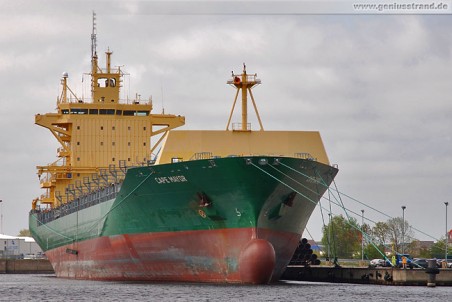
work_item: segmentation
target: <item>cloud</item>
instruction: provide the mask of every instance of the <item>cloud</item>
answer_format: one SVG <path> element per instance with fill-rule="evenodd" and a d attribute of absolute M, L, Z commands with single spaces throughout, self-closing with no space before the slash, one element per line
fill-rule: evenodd
<path fill-rule="evenodd" d="M 27 214 L 32 199 L 40 193 L 34 167 L 55 160 L 56 142 L 47 130 L 33 125 L 34 114 L 51 112 L 55 107 L 61 73 L 69 71 L 71 88 L 79 95 L 89 96 L 89 91 L 80 82 L 83 72 L 88 72 L 90 67 L 91 10 L 97 9 L 98 54 L 104 64 L 103 52 L 109 47 L 114 53 L 112 62 L 130 74 L 130 84 L 126 81 L 122 91 L 131 98 L 138 92 L 144 100 L 152 95 L 155 111 L 186 115 L 187 119 L 186 129 L 225 129 L 235 91 L 226 85 L 232 71 L 240 73 L 245 62 L 249 73 L 257 73 L 262 82 L 253 92 L 266 130 L 319 130 L 332 163 L 339 164 L 340 171 L 337 182 L 341 190 L 377 208 L 399 216 L 400 203 L 406 203 L 408 219 L 439 238 L 443 230 L 425 223 L 426 219 L 435 220 L 450 192 L 448 188 L 452 179 L 452 144 L 450 130 L 452 126 L 452 84 L 452 41 L 449 34 L 452 22 L 447 16 L 380 16 L 222 15 L 161 15 L 149 13 L 142 1 L 124 3 L 114 0 L 108 9 L 102 6 L 108 1 L 87 1 L 85 7 L 71 1 L 63 3 L 47 1 L 50 5 L 29 4 L 25 7 L 10 5 L 0 20 L 0 81 L 5 87 L 2 92 L 0 111 L 1 140 L 0 155 L 9 165 L 0 172 L 1 187 L 0 198 L 5 200 L 5 232 L 13 234 L 26 227 Z M 310 230 L 318 240 L 321 226 L 318 213 L 311 218 Z M 360 212 L 360 205 L 350 203 L 350 207 Z M 424 210 L 427 204 L 433 208 L 430 214 Z M 253 127 L 257 129 L 257 120 L 252 118 Z"/>
<path fill-rule="evenodd" d="M 245 21 L 244 29 L 238 28 L 239 24 L 232 22 L 227 22 L 230 24 L 216 24 L 207 28 L 199 26 L 179 34 L 171 36 L 167 39 L 158 45 L 151 46 L 156 49 L 156 53 L 166 60 L 195 60 L 205 58 L 211 58 L 213 54 L 220 56 L 236 56 L 244 54 L 248 54 L 250 50 L 263 48 L 262 34 L 263 28 L 257 28 L 256 24 L 248 24 Z"/>

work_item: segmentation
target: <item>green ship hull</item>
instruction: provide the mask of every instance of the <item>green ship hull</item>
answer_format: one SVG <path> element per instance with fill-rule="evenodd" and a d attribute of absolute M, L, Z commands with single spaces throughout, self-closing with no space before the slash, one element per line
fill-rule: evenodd
<path fill-rule="evenodd" d="M 131 168 L 127 172 L 124 181 L 99 190 L 49 212 L 31 211 L 29 224 L 32 234 L 51 262 L 57 275 L 63 277 L 102 280 L 156 280 L 251 283 L 265 283 L 278 280 L 291 258 L 309 218 L 317 203 L 337 173 L 337 169 L 312 160 L 295 158 L 263 157 L 218 158 Z"/>

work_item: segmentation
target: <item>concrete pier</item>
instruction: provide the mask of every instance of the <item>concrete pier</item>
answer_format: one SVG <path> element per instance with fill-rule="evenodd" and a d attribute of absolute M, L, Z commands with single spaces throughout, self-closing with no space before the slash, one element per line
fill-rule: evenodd
<path fill-rule="evenodd" d="M 54 273 L 53 269 L 50 263 L 47 259 L 0 259 L 0 274 L 37 274 L 41 273 L 46 274 L 50 274 Z"/>
<path fill-rule="evenodd" d="M 409 269 L 385 268 L 336 267 L 314 266 L 309 267 L 297 266 L 288 266 L 280 280 L 309 281 L 322 282 L 345 283 L 372 284 L 397 285 L 409 285 L 428 286 L 429 275 L 425 269 Z M 452 269 L 438 269 L 439 272 L 436 276 L 436 286 L 452 286 Z"/>

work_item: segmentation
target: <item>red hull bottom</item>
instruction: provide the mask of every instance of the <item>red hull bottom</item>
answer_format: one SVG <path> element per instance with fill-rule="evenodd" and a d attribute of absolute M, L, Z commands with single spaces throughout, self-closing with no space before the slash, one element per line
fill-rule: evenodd
<path fill-rule="evenodd" d="M 100 280 L 212 282 L 221 283 L 242 283 L 261 284 L 278 280 L 290 260 L 299 240 L 299 234 L 279 232 L 263 229 L 248 228 L 246 229 L 231 229 L 133 234 L 96 238 L 46 251 L 48 257 L 58 277 L 68 278 Z"/>

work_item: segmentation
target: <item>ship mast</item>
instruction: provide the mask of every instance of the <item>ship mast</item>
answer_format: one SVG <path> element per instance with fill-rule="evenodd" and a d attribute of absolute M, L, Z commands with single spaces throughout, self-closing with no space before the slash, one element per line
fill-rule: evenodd
<path fill-rule="evenodd" d="M 97 39 L 96 33 L 97 35 L 96 22 L 96 14 L 93 10 L 92 24 L 93 23 L 91 38 L 91 55 L 92 59 L 96 54 L 97 57 L 97 49 L 96 51 L 97 44 L 96 37 Z"/>
<path fill-rule="evenodd" d="M 95 80 L 93 76 L 97 71 L 98 69 L 98 60 L 96 46 L 97 48 L 97 38 L 96 19 L 96 15 L 94 11 L 93 14 L 92 24 L 91 45 L 91 76 L 92 74 L 91 81 L 91 90 L 93 100 L 94 98 L 94 91 L 93 87 L 95 86 Z"/>
<path fill-rule="evenodd" d="M 226 83 L 236 88 L 236 93 L 230 115 L 228 121 L 226 129 L 228 132 L 229 127 L 236 103 L 240 90 L 242 91 L 242 115 L 241 122 L 236 128 L 234 123 L 233 126 L 233 131 L 251 132 L 251 126 L 248 122 L 248 115 L 247 111 L 248 103 L 248 93 L 251 97 L 252 102 L 260 127 L 260 131 L 264 130 L 257 107 L 251 89 L 256 85 L 261 84 L 261 80 L 257 78 L 257 74 L 251 75 L 247 75 L 246 70 L 246 66 L 244 62 L 243 67 L 243 71 L 241 75 L 235 75 L 232 71 L 232 80 L 228 80 Z"/>

